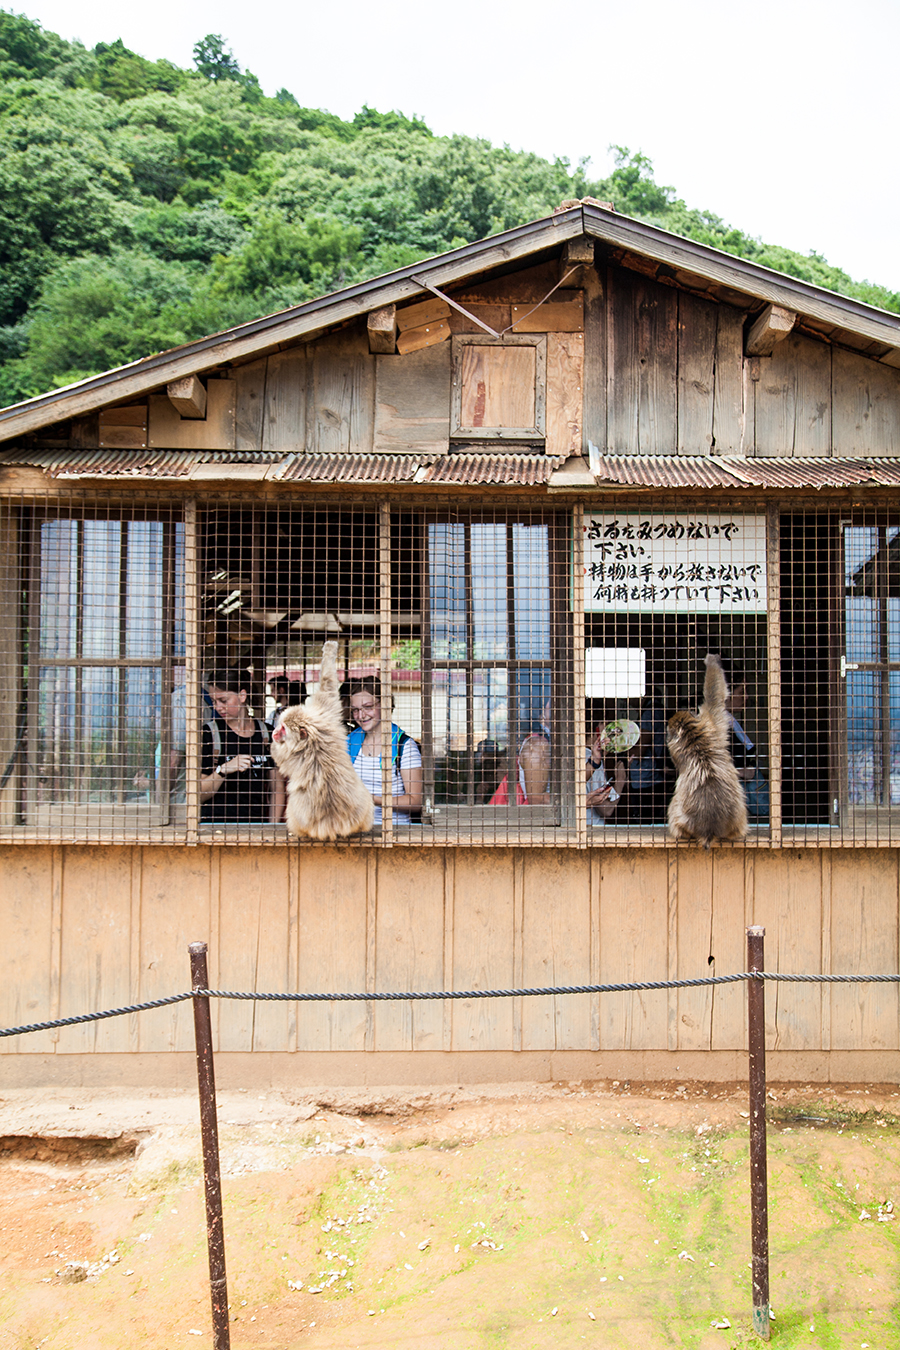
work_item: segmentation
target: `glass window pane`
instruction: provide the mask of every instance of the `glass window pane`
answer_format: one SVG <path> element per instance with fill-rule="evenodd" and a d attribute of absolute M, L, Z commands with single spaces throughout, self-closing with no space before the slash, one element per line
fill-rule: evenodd
<path fill-rule="evenodd" d="M 40 650 L 43 655 L 53 657 L 71 657 L 77 653 L 77 574 L 78 524 L 72 520 L 46 521 L 41 525 L 40 544 Z"/>
<path fill-rule="evenodd" d="M 155 657 L 161 655 L 163 626 L 164 527 L 161 522 L 153 521 L 130 522 L 127 529 L 126 596 L 126 629 L 125 654 L 130 657 Z"/>
<path fill-rule="evenodd" d="M 531 526 L 517 524 L 512 527 L 513 545 L 516 655 L 519 659 L 546 660 L 550 654 L 550 588 L 547 526 L 543 524 Z"/>
<path fill-rule="evenodd" d="M 504 524 L 474 524 L 471 528 L 471 549 L 474 659 L 479 660 L 493 660 L 508 656 L 507 591 L 507 532 Z"/>
<path fill-rule="evenodd" d="M 877 805 L 881 800 L 881 676 L 864 672 L 847 672 L 847 717 L 849 800 L 852 805 Z"/>
<path fill-rule="evenodd" d="M 465 543 L 465 529 L 464 525 L 434 524 L 429 527 L 430 593 L 432 644 L 433 660 L 465 659 L 466 652 Z"/>
<path fill-rule="evenodd" d="M 38 805 L 73 800 L 72 764 L 75 758 L 76 719 L 75 714 L 75 670 L 43 667 L 39 673 L 37 733 L 33 754 L 36 780 L 36 798 Z"/>
<path fill-rule="evenodd" d="M 88 657 L 114 658 L 119 655 L 120 623 L 120 567 L 122 526 L 120 522 L 87 520 L 83 524 L 83 595 L 82 600 L 83 622 L 83 654 Z"/>

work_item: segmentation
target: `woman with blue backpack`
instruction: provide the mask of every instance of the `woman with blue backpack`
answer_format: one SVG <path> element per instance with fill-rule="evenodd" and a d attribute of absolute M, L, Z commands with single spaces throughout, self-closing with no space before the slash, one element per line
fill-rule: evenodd
<path fill-rule="evenodd" d="M 350 713 L 356 725 L 348 737 L 348 752 L 360 779 L 372 794 L 375 805 L 375 824 L 381 823 L 383 782 L 382 767 L 381 685 L 379 677 L 368 677 L 350 684 Z M 395 824 L 411 823 L 412 814 L 421 811 L 423 788 L 421 755 L 418 744 L 393 722 L 391 728 L 392 795 L 392 817 Z"/>

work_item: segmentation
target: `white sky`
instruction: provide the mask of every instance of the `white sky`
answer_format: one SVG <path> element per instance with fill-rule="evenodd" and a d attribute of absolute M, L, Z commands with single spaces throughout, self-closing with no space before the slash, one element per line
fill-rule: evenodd
<path fill-rule="evenodd" d="M 150 5 L 123 6 L 119 0 L 0 0 L 62 35 L 91 45 L 121 37 L 126 46 L 151 59 L 165 58 L 190 69 L 194 42 L 210 32 L 220 33 L 243 68 L 257 75 L 267 95 L 284 86 L 302 103 L 350 118 L 362 105 L 420 115 L 436 134 L 463 133 L 550 157 L 589 158 L 596 177 L 611 169 L 610 143 L 641 151 L 653 162 L 656 182 L 671 185 L 689 206 L 707 209 L 753 236 L 806 253 L 813 249 L 853 276 L 900 290 L 897 52 L 900 48 L 899 0 L 820 1 L 760 0 L 750 7 L 721 0 L 646 0 L 640 4 L 549 5 L 535 1 L 462 0 L 438 6 L 402 0 L 342 0 L 338 3 L 248 5 L 245 0 L 156 0 Z"/>

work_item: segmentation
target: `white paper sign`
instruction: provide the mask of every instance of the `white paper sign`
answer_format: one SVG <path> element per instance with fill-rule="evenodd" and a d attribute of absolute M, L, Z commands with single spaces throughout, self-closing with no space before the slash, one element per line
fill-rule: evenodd
<path fill-rule="evenodd" d="M 619 512 L 585 513 L 585 610 L 645 613 L 721 613 L 764 612 L 766 608 L 766 532 L 764 516 L 686 510 L 682 512 Z"/>

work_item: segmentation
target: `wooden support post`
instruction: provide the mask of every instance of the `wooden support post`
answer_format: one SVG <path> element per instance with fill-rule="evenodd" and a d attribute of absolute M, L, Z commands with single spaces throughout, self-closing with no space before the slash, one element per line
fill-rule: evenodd
<path fill-rule="evenodd" d="M 368 313 L 367 323 L 369 351 L 374 354 L 392 354 L 396 353 L 397 317 L 396 305 L 392 304 Z"/>
<path fill-rule="evenodd" d="M 206 416 L 207 390 L 194 374 L 167 384 L 167 394 L 170 401 L 182 417 L 197 419 L 202 419 Z"/>
<path fill-rule="evenodd" d="M 766 307 L 752 326 L 748 335 L 745 350 L 746 356 L 767 356 L 771 354 L 776 344 L 787 336 L 794 326 L 797 316 L 795 312 L 773 304 Z"/>
<path fill-rule="evenodd" d="M 753 1329 L 761 1339 L 769 1341 L 770 1333 L 767 1181 L 765 1022 L 765 980 L 752 977 L 748 982 L 748 1019 L 751 1213 L 752 1271 L 752 1311 Z M 748 972 L 764 971 L 764 927 L 754 926 L 747 929 Z"/>
<path fill-rule="evenodd" d="M 211 1022 L 208 996 L 200 997 L 195 993 L 193 1001 L 204 1173 L 214 1350 L 230 1350 L 230 1338 L 218 1141 Z M 189 945 L 192 986 L 194 991 L 208 989 L 207 943 L 199 942 Z"/>

